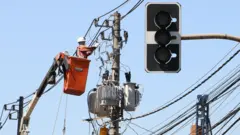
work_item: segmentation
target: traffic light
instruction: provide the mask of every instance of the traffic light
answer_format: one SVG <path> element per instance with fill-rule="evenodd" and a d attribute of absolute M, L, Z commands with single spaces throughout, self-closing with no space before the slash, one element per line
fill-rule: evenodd
<path fill-rule="evenodd" d="M 145 70 L 148 72 L 179 72 L 181 69 L 181 5 L 178 3 L 167 3 L 159 2 L 155 3 L 151 2 L 146 4 L 145 26 L 146 30 L 145 37 Z"/>

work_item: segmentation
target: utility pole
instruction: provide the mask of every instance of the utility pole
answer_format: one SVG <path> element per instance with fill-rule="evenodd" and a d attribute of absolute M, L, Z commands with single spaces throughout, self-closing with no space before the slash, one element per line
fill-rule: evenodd
<path fill-rule="evenodd" d="M 195 134 L 198 135 L 212 135 L 211 122 L 210 124 L 209 113 L 209 104 L 207 103 L 208 97 L 208 95 L 198 95 L 197 98 L 198 98 L 198 102 L 196 106 L 196 125 Z M 199 124 L 200 122 L 200 126 L 199 128 Z"/>
<path fill-rule="evenodd" d="M 21 96 L 19 99 L 19 107 L 17 119 L 18 119 L 18 124 L 17 131 L 17 135 L 20 135 L 21 134 L 20 129 L 21 121 L 23 114 L 23 107 L 24 101 L 24 97 Z"/>
<path fill-rule="evenodd" d="M 115 12 L 114 15 L 113 30 L 112 35 L 113 33 L 113 56 L 112 73 L 112 80 L 115 84 L 115 85 L 119 86 L 120 70 L 120 50 L 119 43 L 121 38 L 120 37 L 120 26 L 121 14 L 117 12 Z M 119 121 L 118 121 L 121 108 L 117 107 L 116 108 L 112 108 L 111 118 L 112 122 L 109 131 L 109 135 L 119 135 Z"/>

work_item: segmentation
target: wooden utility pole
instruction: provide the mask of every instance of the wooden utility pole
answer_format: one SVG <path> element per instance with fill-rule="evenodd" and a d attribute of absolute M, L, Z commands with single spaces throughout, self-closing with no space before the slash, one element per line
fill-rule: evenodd
<path fill-rule="evenodd" d="M 24 101 L 24 97 L 21 96 L 19 99 L 19 107 L 17 119 L 18 119 L 18 124 L 17 131 L 17 135 L 20 135 L 21 134 L 20 129 L 21 121 L 23 114 L 23 107 Z"/>
<path fill-rule="evenodd" d="M 119 86 L 120 70 L 120 49 L 119 45 L 120 41 L 120 26 L 121 14 L 117 12 L 115 12 L 114 15 L 113 30 L 112 35 L 113 33 L 113 56 L 112 73 L 112 81 L 113 81 L 115 85 Z M 112 108 L 111 117 L 112 122 L 109 131 L 109 135 L 119 135 L 119 121 L 118 121 L 121 108 L 117 107 L 113 107 L 115 108 Z"/>

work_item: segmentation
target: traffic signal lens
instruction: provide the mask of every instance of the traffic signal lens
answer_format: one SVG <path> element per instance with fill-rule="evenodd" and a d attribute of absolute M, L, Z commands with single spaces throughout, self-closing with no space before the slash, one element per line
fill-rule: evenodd
<path fill-rule="evenodd" d="M 169 44 L 171 40 L 171 36 L 169 32 L 166 30 L 161 29 L 157 31 L 155 35 L 155 40 L 160 46 L 164 46 Z"/>
<path fill-rule="evenodd" d="M 158 62 L 160 64 L 166 64 L 171 60 L 171 56 L 172 56 L 171 52 L 168 48 L 164 47 L 159 47 L 156 51 L 154 56 L 157 63 Z"/>
<path fill-rule="evenodd" d="M 172 18 L 168 12 L 160 11 L 160 13 L 159 11 L 155 17 L 155 22 L 157 26 L 161 28 L 165 28 L 169 26 L 171 24 Z"/>

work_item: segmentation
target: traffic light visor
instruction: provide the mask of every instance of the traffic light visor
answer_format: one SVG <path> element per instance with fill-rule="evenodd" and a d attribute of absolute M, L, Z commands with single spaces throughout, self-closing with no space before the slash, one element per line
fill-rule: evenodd
<path fill-rule="evenodd" d="M 155 41 L 161 46 L 165 46 L 169 44 L 171 40 L 171 35 L 167 30 L 161 29 L 159 30 L 155 33 Z"/>
<path fill-rule="evenodd" d="M 172 21 L 172 17 L 171 16 L 168 12 L 162 11 L 161 11 L 157 13 L 155 17 L 155 23 L 158 27 L 162 28 L 166 28 L 170 25 Z"/>
<path fill-rule="evenodd" d="M 156 51 L 154 56 L 157 63 L 158 62 L 160 64 L 166 64 L 171 60 L 171 56 L 172 56 L 171 52 L 168 48 L 164 47 L 159 47 Z"/>

